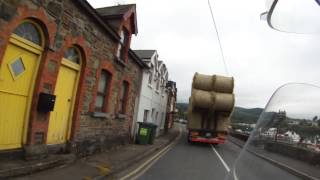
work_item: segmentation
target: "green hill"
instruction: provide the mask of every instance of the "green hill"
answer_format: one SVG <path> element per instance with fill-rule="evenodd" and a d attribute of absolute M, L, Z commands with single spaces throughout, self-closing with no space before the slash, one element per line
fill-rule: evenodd
<path fill-rule="evenodd" d="M 248 109 L 240 107 L 235 107 L 231 119 L 232 123 L 245 123 L 249 124 L 256 123 L 256 122 L 258 119 L 263 110 L 262 108 L 254 108 Z"/>
<path fill-rule="evenodd" d="M 231 118 L 232 123 L 246 123 L 250 124 L 255 123 L 258 119 L 263 110 L 262 108 L 253 108 L 249 109 L 240 107 L 235 107 L 234 110 L 233 114 Z M 185 120 L 186 116 L 185 115 L 188 109 L 188 103 L 177 103 L 176 106 L 179 112 L 178 113 L 178 117 L 180 118 L 184 118 Z"/>
<path fill-rule="evenodd" d="M 178 110 L 177 118 L 182 119 L 187 119 L 187 114 L 186 114 L 188 110 L 188 103 L 176 103 L 176 107 Z"/>

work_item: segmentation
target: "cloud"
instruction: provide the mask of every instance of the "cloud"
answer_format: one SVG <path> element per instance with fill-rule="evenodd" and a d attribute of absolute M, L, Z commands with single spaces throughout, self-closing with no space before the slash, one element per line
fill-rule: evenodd
<path fill-rule="evenodd" d="M 217 0 L 211 1 L 226 61 L 230 75 L 235 76 L 235 85 L 236 105 L 246 107 L 264 107 L 275 90 L 280 86 L 288 82 L 306 82 L 320 85 L 320 59 L 319 45 L 320 36 L 290 34 L 276 31 L 269 28 L 266 22 L 260 20 L 260 14 L 266 10 L 264 1 L 246 0 Z M 132 41 L 132 49 L 157 49 L 160 57 L 166 64 L 169 70 L 169 78 L 177 82 L 178 90 L 178 101 L 186 102 L 190 94 L 192 77 L 195 72 L 207 74 L 225 74 L 217 39 L 208 7 L 207 0 L 196 1 L 192 0 L 130 0 L 125 3 L 137 3 L 137 10 L 139 34 Z M 95 7 L 115 5 L 117 1 L 95 1 L 88 1 Z"/>

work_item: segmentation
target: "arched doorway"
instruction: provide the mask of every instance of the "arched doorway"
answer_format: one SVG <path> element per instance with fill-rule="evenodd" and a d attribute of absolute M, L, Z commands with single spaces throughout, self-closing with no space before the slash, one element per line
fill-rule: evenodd
<path fill-rule="evenodd" d="M 70 132 L 73 113 L 73 109 L 75 101 L 77 90 L 82 61 L 81 57 L 81 53 L 77 47 L 73 46 L 66 51 L 64 56 L 62 60 L 58 75 L 57 81 L 55 89 L 56 101 L 54 111 L 50 113 L 50 119 L 48 132 L 47 139 L 47 144 L 61 144 L 66 143 L 70 136 Z"/>
<path fill-rule="evenodd" d="M 27 131 L 30 108 L 32 99 L 33 89 L 34 89 L 36 76 L 44 45 L 44 35 L 39 25 L 30 20 L 25 20 L 15 29 L 10 38 L 0 66 L 0 150 L 5 150 L 10 149 L 21 148 L 21 147 L 25 140 L 25 135 Z"/>

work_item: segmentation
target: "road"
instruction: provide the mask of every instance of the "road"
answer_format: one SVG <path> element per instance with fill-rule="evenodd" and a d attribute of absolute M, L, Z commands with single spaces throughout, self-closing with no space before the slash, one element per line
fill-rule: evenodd
<path fill-rule="evenodd" d="M 186 133 L 184 132 L 183 136 L 175 146 L 163 156 L 141 176 L 137 179 L 144 180 L 168 180 L 172 179 L 177 180 L 200 179 L 204 180 L 208 179 L 213 180 L 223 180 L 230 170 L 241 150 L 239 147 L 231 142 L 227 142 L 214 148 L 210 145 L 192 144 L 188 144 L 186 140 Z M 233 173 L 230 179 L 247 180 L 256 180 L 260 179 L 264 180 L 284 180 L 288 179 L 293 180 L 300 179 L 287 172 L 249 153 L 244 155 L 241 162 L 236 166 L 235 179 Z"/>

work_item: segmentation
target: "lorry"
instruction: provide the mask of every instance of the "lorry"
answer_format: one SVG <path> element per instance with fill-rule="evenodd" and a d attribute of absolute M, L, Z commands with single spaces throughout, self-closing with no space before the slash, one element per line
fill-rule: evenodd
<path fill-rule="evenodd" d="M 227 135 L 230 124 L 230 117 L 234 108 L 235 98 L 233 93 L 234 85 L 234 81 L 233 77 L 229 77 L 217 75 L 207 75 L 195 73 L 192 84 L 191 97 L 189 98 L 187 132 L 188 130 L 188 142 L 198 142 L 211 144 L 215 145 L 224 143 Z"/>

